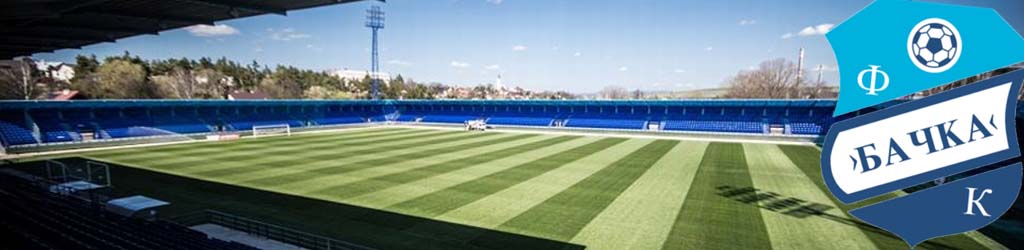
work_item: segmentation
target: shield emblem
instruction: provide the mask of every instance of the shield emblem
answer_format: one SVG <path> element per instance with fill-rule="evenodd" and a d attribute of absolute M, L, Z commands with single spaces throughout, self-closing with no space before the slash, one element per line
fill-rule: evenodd
<path fill-rule="evenodd" d="M 996 220 L 1013 205 L 1021 186 L 1022 168 L 1021 163 L 1006 164 L 1007 160 L 1017 159 L 1020 155 L 1015 126 L 1016 101 L 1024 74 L 1023 69 L 926 98 L 901 104 L 834 124 L 825 141 L 821 165 L 824 179 L 831 193 L 839 200 L 848 204 L 890 193 L 897 193 L 898 197 L 855 209 L 848 212 L 854 217 L 899 236 L 912 247 L 930 238 L 976 230 Z"/>
<path fill-rule="evenodd" d="M 821 162 L 823 177 L 830 192 L 840 201 L 849 204 L 884 195 L 895 198 L 864 205 L 849 211 L 851 216 L 897 235 L 912 247 L 930 238 L 976 230 L 996 220 L 1012 206 L 1020 191 L 1022 171 L 1015 121 L 1017 99 L 1024 73 L 1019 70 L 921 99 L 905 101 L 900 104 L 835 123 L 824 141 Z M 826 35 L 836 55 L 840 71 L 840 95 L 834 115 L 844 115 L 964 78 L 1004 67 L 1024 60 L 1024 40 L 992 9 L 912 1 L 886 0 L 873 3 L 838 26 Z"/>

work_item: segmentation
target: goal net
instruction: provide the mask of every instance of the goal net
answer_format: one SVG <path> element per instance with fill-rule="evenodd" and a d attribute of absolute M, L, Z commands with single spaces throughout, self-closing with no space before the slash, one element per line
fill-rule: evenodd
<path fill-rule="evenodd" d="M 255 136 L 284 135 L 291 136 L 290 125 L 286 124 L 278 124 L 276 125 L 258 125 L 252 127 L 252 135 Z"/>

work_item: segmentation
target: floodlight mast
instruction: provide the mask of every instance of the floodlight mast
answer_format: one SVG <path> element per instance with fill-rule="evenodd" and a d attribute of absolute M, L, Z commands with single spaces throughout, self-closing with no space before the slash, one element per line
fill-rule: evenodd
<path fill-rule="evenodd" d="M 367 11 L 366 27 L 371 28 L 372 32 L 371 66 L 371 87 L 372 85 L 371 95 L 372 99 L 376 100 L 380 99 L 380 88 L 379 67 L 378 44 L 378 30 L 384 28 L 384 13 L 380 6 L 372 6 Z"/>

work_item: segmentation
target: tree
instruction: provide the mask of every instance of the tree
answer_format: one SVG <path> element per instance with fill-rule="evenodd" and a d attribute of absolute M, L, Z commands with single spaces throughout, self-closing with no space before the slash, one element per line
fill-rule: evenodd
<path fill-rule="evenodd" d="M 804 98 L 802 83 L 797 78 L 799 70 L 793 62 L 781 58 L 762 62 L 757 69 L 746 71 L 742 71 L 728 81 L 727 91 L 725 96 L 731 98 L 758 98 L 771 99 L 794 98 Z"/>
<path fill-rule="evenodd" d="M 270 77 L 264 78 L 259 85 L 259 89 L 274 98 L 279 99 L 297 99 L 301 98 L 305 89 L 301 82 L 299 81 L 298 70 L 294 68 L 279 66 Z"/>
<path fill-rule="evenodd" d="M 97 82 L 91 82 L 92 86 L 86 87 L 90 96 L 98 98 L 133 99 L 159 98 L 159 90 L 147 80 L 147 74 L 142 65 L 123 60 L 116 59 L 110 60 L 98 67 L 96 74 Z"/>
<path fill-rule="evenodd" d="M 2 87 L 2 92 L 0 92 L 0 98 L 5 99 L 20 99 L 29 100 L 41 94 L 43 88 L 39 87 L 39 82 L 43 75 L 36 69 L 35 64 L 31 59 L 23 58 L 14 60 L 10 60 L 11 64 L 7 67 L 0 68 L 0 87 Z"/>
<path fill-rule="evenodd" d="M 620 86 L 616 86 L 607 86 L 603 88 L 600 92 L 601 98 L 608 99 L 625 99 L 629 97 L 629 91 L 624 88 Z"/>
<path fill-rule="evenodd" d="M 217 71 L 210 69 L 189 70 L 182 68 L 177 68 L 165 75 L 151 77 L 152 81 L 160 88 L 164 96 L 171 98 L 185 99 L 210 98 L 219 98 L 225 86 L 225 80 L 228 77 Z"/>
<path fill-rule="evenodd" d="M 80 75 L 85 75 L 89 74 L 94 73 L 100 64 L 95 55 L 90 55 L 92 56 L 87 57 L 83 55 L 79 55 L 75 57 L 76 63 L 73 68 L 75 72 L 77 77 Z"/>
<path fill-rule="evenodd" d="M 303 98 L 312 99 L 354 99 L 355 95 L 349 92 L 322 86 L 312 86 L 304 91 Z"/>

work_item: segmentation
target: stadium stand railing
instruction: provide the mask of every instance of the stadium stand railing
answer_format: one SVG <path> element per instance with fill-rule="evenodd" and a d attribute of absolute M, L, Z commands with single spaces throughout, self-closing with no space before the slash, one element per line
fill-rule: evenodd
<path fill-rule="evenodd" d="M 0 209 L 0 234 L 5 235 L 4 246 L 16 249 L 139 249 L 146 250 L 179 249 L 254 250 L 258 249 L 243 244 L 210 238 L 206 234 L 166 221 L 126 217 L 103 210 L 101 203 L 46 191 L 52 183 L 41 179 L 29 180 L 6 174 L 0 174 L 0 197 L 5 203 Z"/>
<path fill-rule="evenodd" d="M 240 231 L 253 235 L 297 246 L 304 249 L 317 250 L 369 250 L 374 249 L 369 247 L 353 243 L 308 233 L 293 229 L 238 216 L 214 210 L 204 210 L 170 219 L 176 223 L 187 226 L 191 226 L 205 224 L 214 224 Z"/>

